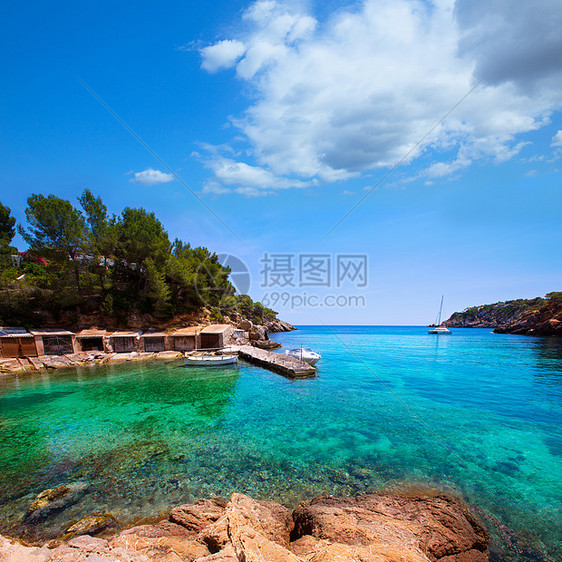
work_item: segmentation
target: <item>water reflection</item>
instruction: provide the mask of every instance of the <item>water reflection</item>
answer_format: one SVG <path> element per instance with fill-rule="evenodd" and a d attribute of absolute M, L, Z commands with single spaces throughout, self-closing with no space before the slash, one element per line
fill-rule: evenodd
<path fill-rule="evenodd" d="M 537 366 L 542 370 L 537 374 L 544 374 L 557 384 L 562 384 L 562 338 L 551 337 L 549 338 L 536 338 L 535 348 L 537 357 Z"/>

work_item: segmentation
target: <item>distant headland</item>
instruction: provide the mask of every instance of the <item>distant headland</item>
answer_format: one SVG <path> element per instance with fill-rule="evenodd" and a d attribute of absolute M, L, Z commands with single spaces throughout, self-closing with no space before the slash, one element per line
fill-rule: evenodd
<path fill-rule="evenodd" d="M 500 333 L 539 336 L 562 336 L 562 292 L 550 292 L 544 298 L 538 297 L 531 299 L 520 299 L 470 307 L 461 312 L 454 312 L 446 322 L 448 327 L 459 328 L 493 328 L 495 333 Z"/>

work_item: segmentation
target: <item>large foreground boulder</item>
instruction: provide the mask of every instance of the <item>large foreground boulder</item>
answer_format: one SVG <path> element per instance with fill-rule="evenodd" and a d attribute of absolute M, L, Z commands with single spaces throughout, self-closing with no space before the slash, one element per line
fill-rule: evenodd
<path fill-rule="evenodd" d="M 490 538 L 487 530 L 460 501 L 444 494 L 406 494 L 385 493 L 343 498 L 323 496 L 301 503 L 293 515 L 295 523 L 293 538 L 297 551 L 302 553 L 303 543 L 317 555 L 310 560 L 328 559 L 335 555 L 333 545 L 337 543 L 354 548 L 341 548 L 335 549 L 342 560 L 362 559 L 365 555 L 365 546 L 371 552 L 376 552 L 381 560 L 405 560 L 461 562 L 483 562 L 488 559 L 487 549 Z M 350 558 L 344 558 L 347 551 Z M 306 544 L 301 540 L 306 537 Z"/>
<path fill-rule="evenodd" d="M 293 513 L 277 503 L 258 501 L 241 494 L 234 494 L 228 503 L 220 497 L 175 507 L 167 518 L 154 525 L 141 525 L 121 532 L 108 540 L 85 535 L 77 536 L 53 549 L 28 547 L 0 538 L 0 560 L 10 562 L 25 560 L 40 562 L 80 562 L 84 560 L 143 562 L 151 560 L 169 562 L 178 560 L 206 562 L 486 562 L 489 533 L 461 501 L 441 493 L 382 493 L 371 495 L 337 498 L 324 495 L 302 503 Z"/>

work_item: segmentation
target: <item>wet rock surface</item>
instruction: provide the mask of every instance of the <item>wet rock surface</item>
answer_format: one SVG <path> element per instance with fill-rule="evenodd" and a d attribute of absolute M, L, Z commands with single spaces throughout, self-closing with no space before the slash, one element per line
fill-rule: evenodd
<path fill-rule="evenodd" d="M 0 536 L 0 560 L 11 562 L 26 560 L 41 562 L 53 561 L 117 561 L 143 562 L 149 560 L 166 561 L 228 562 L 233 561 L 260 562 L 326 562 L 336 560 L 340 562 L 435 562 L 483 562 L 488 560 L 489 535 L 486 529 L 460 500 L 444 494 L 428 493 L 386 493 L 340 498 L 321 496 L 302 503 L 293 513 L 277 503 L 256 500 L 241 494 L 234 494 L 228 502 L 220 498 L 202 500 L 172 509 L 168 517 L 155 524 L 133 527 L 106 539 L 83 534 L 61 543 L 51 543 L 51 548 L 27 546 Z M 86 518 L 76 523 L 78 530 L 86 530 L 91 522 Z"/>
<path fill-rule="evenodd" d="M 53 488 L 45 490 L 38 494 L 29 507 L 25 515 L 24 520 L 25 524 L 33 524 L 44 519 L 52 514 L 63 510 L 77 502 L 87 491 L 88 485 L 84 483 L 75 483 L 73 484 L 63 485 Z"/>
<path fill-rule="evenodd" d="M 117 519 L 111 514 L 93 514 L 82 518 L 75 523 L 71 525 L 66 529 L 66 533 L 70 536 L 89 535 L 96 535 L 109 528 L 117 526 Z"/>

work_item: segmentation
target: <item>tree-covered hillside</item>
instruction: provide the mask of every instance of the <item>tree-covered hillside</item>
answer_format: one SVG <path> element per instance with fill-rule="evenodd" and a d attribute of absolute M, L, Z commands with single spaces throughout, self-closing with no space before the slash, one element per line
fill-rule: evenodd
<path fill-rule="evenodd" d="M 521 299 L 467 308 L 462 312 L 456 312 L 447 320 L 446 324 L 451 327 L 464 328 L 494 328 L 494 332 L 528 335 L 562 335 L 562 292 L 550 292 L 543 298 L 538 297 L 533 299 Z"/>
<path fill-rule="evenodd" d="M 15 220 L 9 209 L 0 203 L 0 325 L 24 325 L 29 327 L 49 323 L 63 322 L 73 324 L 81 317 L 89 315 L 106 323 L 126 326 L 131 317 L 141 315 L 157 322 L 164 322 L 182 314 L 197 315 L 203 308 L 210 313 L 211 320 L 219 321 L 237 312 L 259 324 L 274 319 L 276 313 L 245 295 L 237 295 L 234 287 L 229 280 L 230 269 L 221 265 L 216 254 L 203 247 L 194 247 L 178 239 L 171 242 L 162 224 L 155 215 L 141 208 L 125 208 L 120 215 L 110 215 L 103 201 L 86 189 L 78 199 L 79 206 L 55 196 L 30 195 L 25 213 L 27 225 L 16 225 L 30 249 L 20 253 L 10 245 L 15 235 Z"/>
<path fill-rule="evenodd" d="M 521 299 L 469 307 L 463 311 L 453 313 L 447 321 L 446 324 L 451 327 L 472 327 L 495 328 L 501 326 L 510 322 L 524 312 L 538 309 L 545 304 L 546 300 L 543 298 L 537 297 L 533 299 Z"/>

